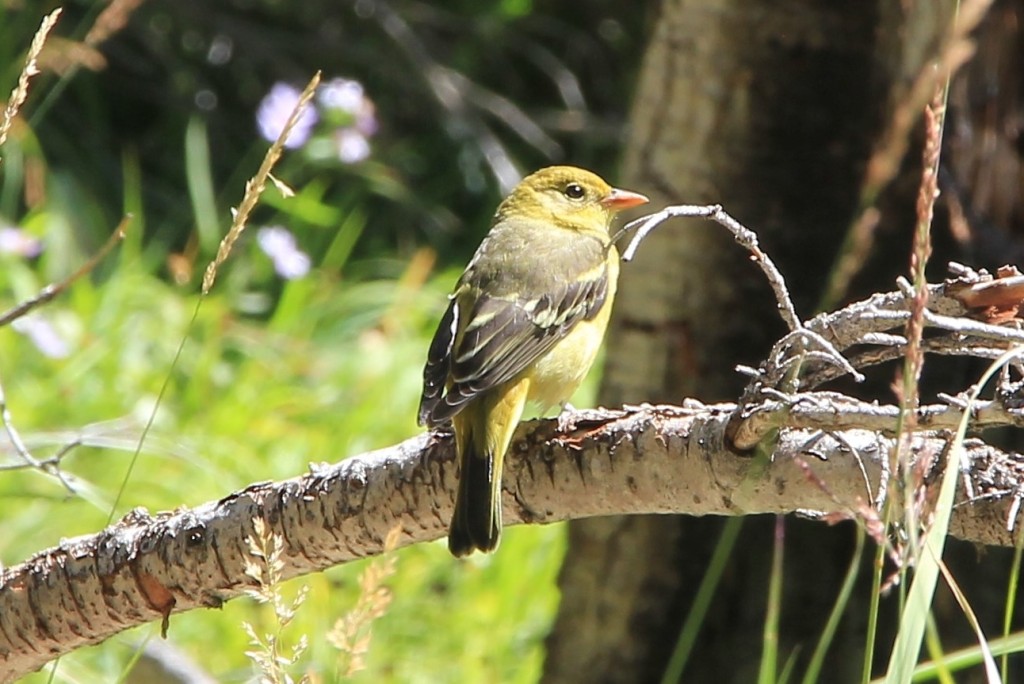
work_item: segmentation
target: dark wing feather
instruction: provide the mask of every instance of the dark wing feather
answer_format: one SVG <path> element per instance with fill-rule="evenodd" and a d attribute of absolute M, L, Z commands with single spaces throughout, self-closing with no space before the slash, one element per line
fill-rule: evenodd
<path fill-rule="evenodd" d="M 423 389 L 418 414 L 418 425 L 435 425 L 431 417 L 444 391 L 451 365 L 451 353 L 458 324 L 459 313 L 457 300 L 453 298 L 435 333 L 428 351 L 428 355 L 423 374 Z"/>
<path fill-rule="evenodd" d="M 556 292 L 545 294 L 533 299 L 506 298 L 482 296 L 475 303 L 460 338 L 453 332 L 459 328 L 458 298 L 454 299 L 434 338 L 424 373 L 424 390 L 420 408 L 420 423 L 433 426 L 445 423 L 474 397 L 513 378 L 548 351 L 580 321 L 592 319 L 606 301 L 608 290 L 607 269 L 599 269 L 596 278 L 563 283 Z"/>

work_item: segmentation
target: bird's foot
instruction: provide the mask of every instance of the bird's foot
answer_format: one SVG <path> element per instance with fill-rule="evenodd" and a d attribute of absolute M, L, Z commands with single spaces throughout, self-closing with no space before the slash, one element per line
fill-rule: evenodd
<path fill-rule="evenodd" d="M 575 415 L 577 411 L 568 401 L 561 405 L 561 409 L 557 419 L 557 427 L 560 433 L 567 433 L 575 427 Z"/>

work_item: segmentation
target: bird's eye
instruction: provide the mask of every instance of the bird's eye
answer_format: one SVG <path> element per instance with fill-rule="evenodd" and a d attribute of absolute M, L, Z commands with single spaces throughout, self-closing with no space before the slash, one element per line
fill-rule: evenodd
<path fill-rule="evenodd" d="M 585 195 L 585 191 L 582 186 L 576 183 L 570 183 L 565 188 L 563 192 L 566 197 L 573 200 L 577 200 L 582 199 Z"/>

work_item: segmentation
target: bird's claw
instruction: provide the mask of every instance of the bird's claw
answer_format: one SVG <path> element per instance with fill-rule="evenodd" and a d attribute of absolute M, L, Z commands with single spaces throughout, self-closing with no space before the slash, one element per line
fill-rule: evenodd
<path fill-rule="evenodd" d="M 570 403 L 566 402 L 561 405 L 561 410 L 557 418 L 557 428 L 559 432 L 564 433 L 570 432 L 575 426 L 576 409 Z"/>

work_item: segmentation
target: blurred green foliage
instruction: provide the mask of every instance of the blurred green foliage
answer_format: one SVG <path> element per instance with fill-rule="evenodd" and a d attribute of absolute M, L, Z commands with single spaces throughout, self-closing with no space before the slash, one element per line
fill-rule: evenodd
<path fill-rule="evenodd" d="M 251 482 L 296 476 L 313 461 L 333 461 L 414 435 L 422 361 L 447 292 L 482 235 L 512 168 L 525 172 L 550 162 L 572 161 L 612 176 L 643 34 L 643 14 L 620 3 L 520 1 L 428 3 L 147 0 L 133 11 L 124 28 L 91 45 L 87 41 L 107 3 L 82 1 L 66 4 L 26 103 L 0 155 L 0 231 L 40 243 L 38 255 L 0 250 L 0 309 L 5 309 L 73 271 L 102 244 L 126 211 L 134 215 L 126 241 L 92 273 L 33 316 L 42 339 L 25 328 L 0 328 L 0 374 L 14 422 L 38 458 L 78 442 L 62 464 L 78 490 L 72 495 L 55 479 L 32 470 L 0 470 L 0 563 L 12 564 L 62 539 L 104 527 L 145 423 L 165 382 L 166 393 L 114 516 L 140 505 L 154 511 L 216 499 Z M 376 625 L 367 665 L 356 681 L 535 681 L 541 668 L 542 644 L 558 603 L 554 580 L 564 549 L 560 526 L 510 529 L 497 555 L 456 563 L 440 542 L 399 551 L 393 604 Z M 361 84 L 377 120 L 368 158 L 351 164 L 300 148 L 288 152 L 274 173 L 296 191 L 292 199 L 271 188 L 191 328 L 197 284 L 266 148 L 255 121 L 260 102 L 277 82 L 301 87 L 317 69 Z M 241 621 L 272 630 L 267 608 L 239 599 L 219 611 L 199 611 L 172 618 L 169 639 L 221 681 L 245 681 L 253 675 Z M 327 682 L 336 678 L 337 655 L 323 637 L 355 601 L 361 562 L 300 580 L 312 593 L 285 637 L 307 635 L 312 645 L 303 666 Z M 141 643 L 160 637 L 152 624 L 62 659 L 55 681 L 116 681 Z M 59 3 L 1 0 L 0 7 L 0 93 L 10 93 L 39 20 Z M 285 280 L 254 236 L 270 224 L 284 226 L 313 263 L 307 275 Z M 17 460 L 6 441 L 0 440 L 0 464 Z M 588 404 L 592 383 L 577 401 Z"/>
<path fill-rule="evenodd" d="M 147 219 L 147 237 L 165 250 L 181 250 L 202 222 L 188 188 L 189 153 L 204 144 L 220 223 L 266 145 L 257 132 L 254 115 L 261 100 L 276 82 L 304 85 L 314 71 L 358 81 L 375 104 L 380 128 L 368 162 L 349 166 L 285 162 L 279 173 L 297 187 L 316 180 L 320 202 L 331 207 L 358 207 L 374 216 L 374 229 L 360 238 L 356 256 L 407 255 L 418 245 L 431 244 L 452 264 L 462 263 L 473 250 L 502 191 L 493 169 L 507 166 L 525 172 L 548 163 L 566 161 L 594 168 L 613 178 L 633 78 L 644 38 L 643 12 L 611 2 L 451 2 L 442 7 L 426 3 L 373 1 L 285 3 L 274 0 L 147 0 L 131 16 L 125 29 L 95 47 L 107 66 L 98 72 L 80 66 L 25 107 L 33 132 L 50 165 L 72 174 L 78 189 L 112 226 L 125 206 L 125 158 L 133 160 Z M 5 10 L 0 31 L 7 83 L 12 83 L 26 42 L 48 1 Z M 105 3 L 81 2 L 66 6 L 59 31 L 83 39 Z M 290 227 L 303 239 L 338 225 L 300 213 L 291 215 Z M 14 198 L 6 194 L 0 211 L 10 217 Z M 85 233 L 94 245 L 104 236 Z"/>

